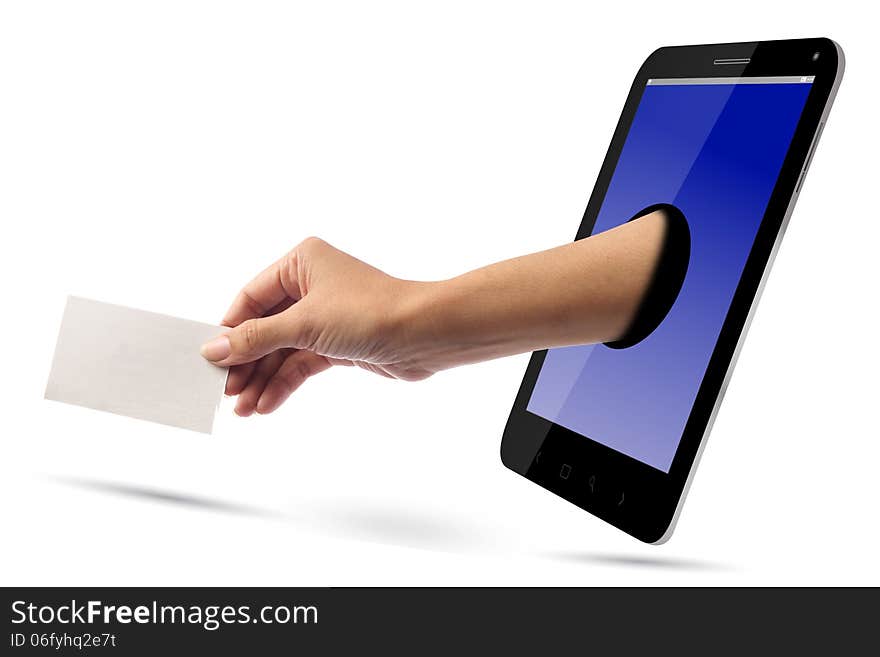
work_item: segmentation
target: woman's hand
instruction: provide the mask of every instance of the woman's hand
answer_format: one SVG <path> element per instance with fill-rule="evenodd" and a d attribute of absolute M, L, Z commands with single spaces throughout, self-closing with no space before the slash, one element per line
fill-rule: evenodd
<path fill-rule="evenodd" d="M 225 392 L 239 396 L 235 411 L 242 416 L 273 411 L 308 378 L 334 365 L 355 365 L 382 375 L 407 380 L 422 379 L 434 373 L 413 356 L 419 351 L 408 337 L 407 318 L 416 311 L 430 284 L 396 279 L 352 257 L 317 238 L 308 238 L 242 288 L 222 322 L 231 329 L 202 346 L 202 355 L 218 365 L 231 367 Z"/>

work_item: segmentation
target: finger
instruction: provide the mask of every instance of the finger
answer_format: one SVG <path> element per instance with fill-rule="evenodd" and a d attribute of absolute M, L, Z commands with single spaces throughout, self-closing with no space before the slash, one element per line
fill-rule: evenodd
<path fill-rule="evenodd" d="M 300 348 L 303 340 L 306 336 L 305 313 L 299 304 L 295 304 L 287 310 L 272 316 L 247 320 L 235 327 L 227 330 L 219 336 L 202 345 L 201 352 L 203 357 L 219 366 L 229 367 L 255 361 L 269 353 L 285 347 Z"/>
<path fill-rule="evenodd" d="M 298 250 L 294 250 L 271 265 L 252 280 L 241 290 L 226 313 L 222 322 L 226 326 L 237 326 L 247 320 L 264 316 L 279 304 L 298 300 L 301 296 L 297 270 Z"/>
<path fill-rule="evenodd" d="M 245 363 L 245 364 L 234 366 L 230 368 L 226 385 L 225 394 L 231 396 L 238 395 L 244 388 L 253 372 L 256 363 Z"/>
<path fill-rule="evenodd" d="M 244 388 L 254 369 L 254 363 L 246 363 L 231 367 L 227 379 L 225 394 L 229 396 L 234 396 L 239 394 Z M 274 315 L 282 312 L 291 306 L 294 302 L 290 299 L 285 299 L 267 312 L 266 315 Z"/>
<path fill-rule="evenodd" d="M 274 306 L 268 311 L 263 316 L 269 316 L 273 315 L 278 314 L 288 309 L 295 301 L 295 300 L 288 298 L 282 301 Z"/>
<path fill-rule="evenodd" d="M 290 307 L 295 301 L 292 299 L 286 299 L 271 308 L 261 316 L 265 317 L 281 313 Z M 221 321 L 221 326 L 225 326 L 231 328 L 240 323 L 234 325 L 225 319 Z M 251 318 L 243 318 L 241 322 L 245 321 Z"/>
<path fill-rule="evenodd" d="M 284 361 L 286 353 L 282 351 L 277 351 L 263 358 L 257 363 L 246 385 L 239 395 L 235 407 L 235 413 L 243 418 L 249 416 L 256 410 L 258 401 L 268 380 L 273 376 Z"/>
<path fill-rule="evenodd" d="M 331 367 L 332 363 L 326 358 L 312 352 L 299 350 L 290 354 L 267 383 L 256 405 L 257 412 L 261 414 L 268 414 L 275 410 L 299 387 L 309 378 Z"/>
<path fill-rule="evenodd" d="M 227 379 L 225 394 L 229 396 L 239 395 L 247 383 L 253 371 L 255 363 L 251 362 L 231 367 Z M 293 301 L 288 299 L 277 305 L 266 314 L 273 315 L 284 311 L 292 305 Z"/>

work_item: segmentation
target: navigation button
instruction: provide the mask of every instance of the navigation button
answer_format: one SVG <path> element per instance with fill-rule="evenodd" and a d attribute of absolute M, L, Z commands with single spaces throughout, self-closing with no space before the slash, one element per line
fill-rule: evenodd
<path fill-rule="evenodd" d="M 596 475 L 591 475 L 588 480 L 588 485 L 591 493 L 595 493 L 596 485 L 597 481 L 596 480 Z"/>
<path fill-rule="evenodd" d="M 620 494 L 619 501 L 617 502 L 617 506 L 620 507 L 622 506 L 625 500 L 625 493 L 623 490 Z"/>
<path fill-rule="evenodd" d="M 571 474 L 572 468 L 569 464 L 562 464 L 559 475 L 562 480 L 567 480 Z"/>

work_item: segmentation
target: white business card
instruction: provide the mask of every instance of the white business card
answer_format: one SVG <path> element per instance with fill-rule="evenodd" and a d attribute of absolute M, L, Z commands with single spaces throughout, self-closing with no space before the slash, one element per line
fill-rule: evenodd
<path fill-rule="evenodd" d="M 216 412 L 223 394 L 228 370 L 214 365 L 202 358 L 199 351 L 201 344 L 220 333 L 221 327 L 77 297 L 68 297 L 44 398 L 211 434 Z"/>

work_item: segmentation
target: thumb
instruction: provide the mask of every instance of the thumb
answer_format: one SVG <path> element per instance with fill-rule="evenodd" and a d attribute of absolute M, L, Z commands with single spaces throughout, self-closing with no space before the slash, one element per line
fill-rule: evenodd
<path fill-rule="evenodd" d="M 301 312 L 295 312 L 297 304 L 281 313 L 267 317 L 248 320 L 231 329 L 202 345 L 200 355 L 219 366 L 227 367 L 255 361 L 267 354 L 284 347 L 295 347 L 300 341 L 302 329 L 299 319 Z"/>

